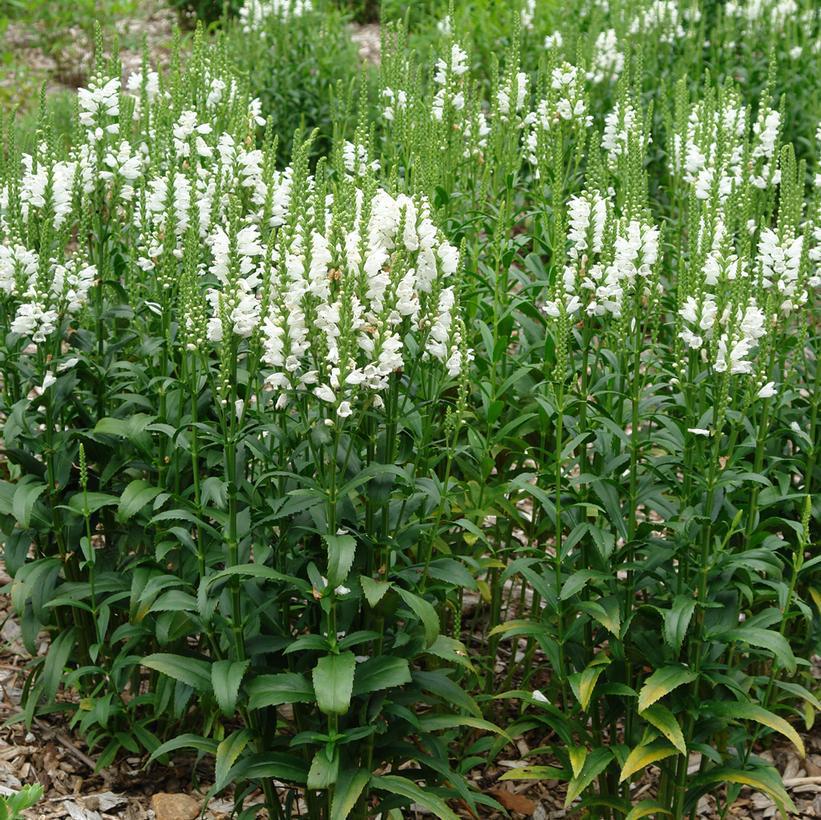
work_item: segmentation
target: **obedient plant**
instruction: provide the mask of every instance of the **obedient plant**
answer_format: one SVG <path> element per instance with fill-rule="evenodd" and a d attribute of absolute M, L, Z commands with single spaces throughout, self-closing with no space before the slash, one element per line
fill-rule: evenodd
<path fill-rule="evenodd" d="M 474 581 L 464 561 L 442 555 L 454 530 L 447 518 L 451 465 L 464 423 L 471 352 L 460 308 L 460 252 L 441 235 L 426 199 L 388 191 L 372 163 L 351 160 L 348 143 L 310 169 L 310 139 L 299 142 L 290 166 L 279 169 L 270 130 L 256 142 L 264 121 L 238 79 L 198 38 L 188 71 L 163 80 L 146 67 L 122 89 L 116 66 L 99 61 L 89 86 L 78 94 L 78 121 L 69 153 L 60 153 L 45 121 L 36 155 L 19 157 L 10 145 L 2 179 L 5 443 L 11 481 L 3 483 L 7 567 L 15 574 L 13 597 L 29 648 L 41 628 L 54 630 L 50 653 L 33 665 L 24 703 L 28 719 L 53 697 L 70 657 L 79 662 L 65 682 L 81 696 L 72 720 L 109 763 L 121 748 L 160 757 L 185 746 L 216 755 L 216 791 L 233 783 L 238 810 L 254 815 L 242 800 L 259 786 L 270 816 L 365 816 L 376 799 L 387 809 L 410 800 L 452 817 L 440 794 L 476 802 L 458 769 L 452 771 L 440 733 L 464 725 L 490 727 L 452 672 L 470 666 L 466 650 L 442 618 L 447 594 Z"/>
<path fill-rule="evenodd" d="M 162 761 L 183 748 L 214 756 L 214 791 L 231 786 L 239 816 L 396 817 L 410 803 L 448 819 L 457 800 L 477 813 L 495 802 L 469 786 L 471 769 L 531 750 L 504 778 L 563 780 L 566 804 L 598 817 L 689 816 L 708 791 L 726 814 L 743 787 L 763 792 L 785 813 L 792 801 L 761 746 L 782 739 L 805 752 L 795 719 L 811 726 L 818 704 L 807 660 L 818 646 L 818 380 L 819 192 L 817 123 L 794 83 L 814 45 L 817 10 L 791 3 L 707 4 L 644 0 L 584 3 L 572 19 L 541 2 L 452 4 L 425 34 L 386 24 L 377 89 L 352 104 L 353 69 L 338 65 L 341 97 L 301 111 L 264 84 L 268 61 L 338 43 L 339 19 L 319 2 L 250 2 L 212 46 L 198 35 L 185 62 L 177 51 L 165 75 L 144 66 L 122 81 L 118 63 L 98 57 L 65 146 L 42 111 L 34 150 L 21 154 L 11 123 L 0 169 L 0 261 L 5 475 L 0 503 L 12 597 L 29 650 L 43 628 L 51 635 L 50 653 L 31 662 L 23 715 L 62 708 L 106 766 L 123 750 Z M 323 62 L 294 99 L 336 70 Z M 72 696 L 54 703 L 61 681 Z"/>

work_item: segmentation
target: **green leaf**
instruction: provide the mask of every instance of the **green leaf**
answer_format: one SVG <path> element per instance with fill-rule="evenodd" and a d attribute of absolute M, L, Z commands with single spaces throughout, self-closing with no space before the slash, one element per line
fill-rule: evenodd
<path fill-rule="evenodd" d="M 575 605 L 577 609 L 588 614 L 601 624 L 616 637 L 620 638 L 620 623 L 621 615 L 618 600 L 614 597 L 602 598 L 595 601 L 578 601 Z"/>
<path fill-rule="evenodd" d="M 567 771 L 551 766 L 524 766 L 518 767 L 504 773 L 499 779 L 503 781 L 534 780 L 563 780 L 567 778 Z"/>
<path fill-rule="evenodd" d="M 740 641 L 756 647 L 768 650 L 773 654 L 783 668 L 790 674 L 794 674 L 796 670 L 796 660 L 791 648 L 785 637 L 776 631 L 757 627 L 743 626 L 738 628 L 710 636 L 710 638 L 724 642 Z"/>
<path fill-rule="evenodd" d="M 190 657 L 164 653 L 156 653 L 142 659 L 141 663 L 145 666 L 186 684 L 201 692 L 208 692 L 211 688 L 211 679 L 210 664 L 203 660 Z"/>
<path fill-rule="evenodd" d="M 388 794 L 402 796 L 421 806 L 431 812 L 440 820 L 458 820 L 457 816 L 447 805 L 443 800 L 431 792 L 429 788 L 422 788 L 409 779 L 393 775 L 386 775 L 371 778 L 371 788 L 378 790 L 388 792 Z"/>
<path fill-rule="evenodd" d="M 150 762 L 169 753 L 184 748 L 192 748 L 204 753 L 216 753 L 218 743 L 212 739 L 208 739 L 190 733 L 181 735 L 164 743 L 154 750 L 149 757 Z"/>
<path fill-rule="evenodd" d="M 217 703 L 223 715 L 227 717 L 233 716 L 235 712 L 237 699 L 242 679 L 251 661 L 240 661 L 220 660 L 213 663 L 211 667 L 211 682 Z"/>
<path fill-rule="evenodd" d="M 127 521 L 162 492 L 161 488 L 150 485 L 146 480 L 136 479 L 130 482 L 120 496 L 117 518 L 122 522 Z"/>
<path fill-rule="evenodd" d="M 431 715 L 419 717 L 419 725 L 424 731 L 435 732 L 451 728 L 456 728 L 465 726 L 477 729 L 484 732 L 491 732 L 510 739 L 506 732 L 487 720 L 469 716 L 453 715 Z"/>
<path fill-rule="evenodd" d="M 53 701 L 64 675 L 64 670 L 75 644 L 76 628 L 72 627 L 58 635 L 52 642 L 47 652 L 42 674 L 43 690 L 43 697 L 49 704 Z"/>
<path fill-rule="evenodd" d="M 601 673 L 610 660 L 604 653 L 601 653 L 581 672 L 570 675 L 568 679 L 574 694 L 585 712 L 587 711 L 589 706 L 596 683 Z"/>
<path fill-rule="evenodd" d="M 426 638 L 426 645 L 429 647 L 434 643 L 440 632 L 440 625 L 439 618 L 433 606 L 425 599 L 400 587 L 396 587 L 397 592 L 405 603 L 417 616 L 423 624 Z"/>
<path fill-rule="evenodd" d="M 234 783 L 241 780 L 266 779 L 276 779 L 288 783 L 305 784 L 307 780 L 307 768 L 298 755 L 285 753 L 267 752 L 243 757 L 231 770 L 229 780 Z"/>
<path fill-rule="evenodd" d="M 566 580 L 561 589 L 559 597 L 562 601 L 566 600 L 580 591 L 593 579 L 608 580 L 610 576 L 608 574 L 588 569 L 583 569 L 574 573 Z"/>
<path fill-rule="evenodd" d="M 323 535 L 328 549 L 328 567 L 327 571 L 328 583 L 331 588 L 335 588 L 345 582 L 353 564 L 356 548 L 356 540 L 350 535 Z"/>
<path fill-rule="evenodd" d="M 216 751 L 215 776 L 214 788 L 218 793 L 230 783 L 230 771 L 234 764 L 253 736 L 249 729 L 242 729 L 232 733 L 219 744 Z"/>
<path fill-rule="evenodd" d="M 313 682 L 317 703 L 321 713 L 332 715 L 343 715 L 348 712 L 352 695 L 356 663 L 354 655 L 351 651 L 336 655 L 329 655 L 319 659 L 313 671 Z"/>
<path fill-rule="evenodd" d="M 589 751 L 585 747 L 577 746 L 568 748 L 568 755 L 574 777 L 578 777 L 582 770 Z"/>
<path fill-rule="evenodd" d="M 367 660 L 356 666 L 353 690 L 353 695 L 357 696 L 406 684 L 411 682 L 411 677 L 408 660 L 404 658 L 388 656 L 378 656 Z"/>
<path fill-rule="evenodd" d="M 689 596 L 677 595 L 674 600 L 671 609 L 665 612 L 663 623 L 663 633 L 665 642 L 674 649 L 677 656 L 681 650 L 682 644 L 696 605 L 695 599 Z"/>
<path fill-rule="evenodd" d="M 17 485 L 13 495 L 12 506 L 12 513 L 20 528 L 25 529 L 29 527 L 32 513 L 35 504 L 40 495 L 47 490 L 47 485 L 43 483 L 27 482 L 22 482 Z"/>
<path fill-rule="evenodd" d="M 467 649 L 461 641 L 440 634 L 436 639 L 433 644 L 426 649 L 426 653 L 433 655 L 442 659 L 469 669 L 473 668 L 469 658 Z"/>
<path fill-rule="evenodd" d="M 660 731 L 682 754 L 686 754 L 686 743 L 680 725 L 671 711 L 661 704 L 658 703 L 648 707 L 640 713 L 641 717 Z"/>
<path fill-rule="evenodd" d="M 797 814 L 797 809 L 784 788 L 781 776 L 773 767 L 763 766 L 747 770 L 742 770 L 727 766 L 712 769 L 696 777 L 691 784 L 692 789 L 700 791 L 703 786 L 719 782 L 737 783 L 768 794 L 781 808 L 783 812 Z"/>
<path fill-rule="evenodd" d="M 133 439 L 145 431 L 146 427 L 154 421 L 156 417 L 141 413 L 129 415 L 128 419 L 122 419 L 110 417 L 106 417 L 99 420 L 96 425 L 93 432 L 99 434 L 112 435 L 125 438 Z"/>
<path fill-rule="evenodd" d="M 595 779 L 602 772 L 606 769 L 612 759 L 612 751 L 608 748 L 599 748 L 594 750 L 587 756 L 583 769 L 579 776 L 573 778 L 568 785 L 565 802 L 565 808 L 569 807 Z"/>
<path fill-rule="evenodd" d="M 619 782 L 623 782 L 636 772 L 653 763 L 680 753 L 677 748 L 660 739 L 653 742 L 635 747 L 627 757 L 620 773 Z"/>
<path fill-rule="evenodd" d="M 88 513 L 94 513 L 105 506 L 114 506 L 119 504 L 120 500 L 117 496 L 109 494 L 97 492 L 92 492 L 84 493 L 80 492 L 72 495 L 67 504 L 63 507 L 83 516 L 87 504 Z"/>
<path fill-rule="evenodd" d="M 673 813 L 662 804 L 654 800 L 647 799 L 640 802 L 634 806 L 624 819 L 627 820 L 637 820 L 655 814 L 662 814 L 669 815 Z"/>
<path fill-rule="evenodd" d="M 694 672 L 682 666 L 668 666 L 655 671 L 644 683 L 639 693 L 638 711 L 641 712 L 679 686 L 693 681 L 697 676 Z"/>
<path fill-rule="evenodd" d="M 306 592 L 310 591 L 310 585 L 301 579 L 284 574 L 260 564 L 242 564 L 225 569 L 209 577 L 206 582 L 210 585 L 236 576 L 255 578 L 283 582 L 293 586 L 297 589 Z"/>
<path fill-rule="evenodd" d="M 329 758 L 327 747 L 323 746 L 316 751 L 307 776 L 307 788 L 311 790 L 322 790 L 327 789 L 335 784 L 338 775 L 339 763 L 338 749 Z"/>
<path fill-rule="evenodd" d="M 313 702 L 315 698 L 313 686 L 302 674 L 288 672 L 275 675 L 262 675 L 251 680 L 246 686 L 249 698 L 249 708 L 253 710 L 286 704 Z"/>
<path fill-rule="evenodd" d="M 345 770 L 338 775 L 331 806 L 330 820 L 346 820 L 354 808 L 371 777 L 370 772 L 364 769 L 357 770 Z"/>
<path fill-rule="evenodd" d="M 719 716 L 739 720 L 751 720 L 761 724 L 779 733 L 792 742 L 801 758 L 806 758 L 806 752 L 803 741 L 795 729 L 784 719 L 770 711 L 753 703 L 734 701 L 712 701 L 705 705 L 711 712 Z"/>
<path fill-rule="evenodd" d="M 389 582 L 375 580 L 367 576 L 360 576 L 360 584 L 369 606 L 372 608 L 376 607 L 379 602 L 393 585 Z"/>

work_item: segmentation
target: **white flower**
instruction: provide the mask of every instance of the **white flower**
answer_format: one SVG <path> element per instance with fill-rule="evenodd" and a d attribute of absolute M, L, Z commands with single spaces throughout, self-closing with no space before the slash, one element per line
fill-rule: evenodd
<path fill-rule="evenodd" d="M 688 432 L 694 435 L 708 437 L 713 434 L 710 430 L 702 428 L 688 428 Z"/>
<path fill-rule="evenodd" d="M 321 385 L 314 389 L 314 394 L 320 399 L 327 402 L 333 403 L 337 400 L 334 392 L 328 385 Z"/>
<path fill-rule="evenodd" d="M 770 381 L 760 388 L 757 393 L 757 397 L 765 399 L 770 398 L 777 393 L 774 382 Z"/>

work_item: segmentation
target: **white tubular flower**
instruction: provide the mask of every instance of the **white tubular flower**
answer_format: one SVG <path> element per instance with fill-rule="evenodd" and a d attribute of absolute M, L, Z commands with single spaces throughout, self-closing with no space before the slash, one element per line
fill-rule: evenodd
<path fill-rule="evenodd" d="M 719 373 L 728 372 L 733 375 L 742 374 L 748 374 L 752 372 L 752 364 L 748 358 L 752 345 L 748 339 L 743 338 L 732 341 L 725 332 L 719 339 L 714 369 Z"/>
<path fill-rule="evenodd" d="M 618 78 L 624 68 L 624 55 L 619 51 L 616 33 L 614 29 L 608 29 L 599 33 L 595 42 L 593 58 L 590 68 L 586 75 L 588 80 L 597 84 L 606 80 L 612 81 Z"/>
<path fill-rule="evenodd" d="M 627 152 L 629 135 L 635 124 L 637 115 L 635 109 L 629 104 L 625 105 L 623 111 L 621 105 L 617 102 L 614 107 L 605 117 L 605 125 L 602 137 L 602 146 L 607 153 L 608 163 L 612 169 L 616 167 L 619 158 Z"/>
<path fill-rule="evenodd" d="M 601 252 L 606 221 L 608 203 L 597 191 L 580 196 L 571 198 L 568 203 L 569 221 L 568 239 L 571 244 L 569 254 L 572 259 L 579 259 L 583 253 L 596 254 Z"/>
<path fill-rule="evenodd" d="M 716 322 L 717 314 L 717 306 L 715 302 L 715 297 L 711 294 L 706 294 L 699 300 L 692 296 L 687 297 L 684 304 L 679 311 L 679 314 L 687 325 L 680 331 L 679 336 L 690 349 L 700 349 L 706 339 L 710 339 Z"/>
<path fill-rule="evenodd" d="M 557 30 L 545 37 L 544 46 L 545 50 L 560 50 L 564 42 L 561 32 Z"/>
<path fill-rule="evenodd" d="M 16 244 L 12 246 L 0 244 L 0 291 L 7 295 L 17 294 L 22 295 L 36 275 L 39 263 L 39 257 L 37 253 L 26 248 L 22 245 Z"/>
<path fill-rule="evenodd" d="M 780 310 L 787 315 L 797 306 L 805 303 L 807 299 L 807 292 L 798 293 L 797 289 L 803 245 L 803 236 L 779 238 L 776 232 L 768 227 L 761 232 L 758 249 L 761 272 L 761 284 L 764 289 L 776 288 L 781 299 Z"/>
<path fill-rule="evenodd" d="M 106 119 L 116 119 L 119 115 L 119 104 L 120 82 L 119 78 L 104 79 L 99 77 L 93 77 L 89 83 L 89 88 L 81 88 L 77 91 L 80 124 L 88 130 L 88 137 L 90 142 L 97 142 L 101 140 L 105 133 L 116 134 L 119 129 L 117 123 L 105 123 Z"/>
<path fill-rule="evenodd" d="M 48 307 L 41 301 L 31 301 L 20 305 L 10 326 L 11 332 L 24 337 L 30 337 L 32 342 L 36 344 L 44 342 L 56 329 L 58 318 L 57 311 Z"/>
<path fill-rule="evenodd" d="M 777 392 L 777 390 L 773 381 L 768 382 L 759 389 L 756 394 L 758 398 L 766 399 L 775 396 Z"/>
<path fill-rule="evenodd" d="M 536 6 L 536 0 L 526 0 L 520 12 L 520 18 L 522 30 L 527 31 L 533 31 Z"/>
<path fill-rule="evenodd" d="M 551 76 L 551 87 L 557 94 L 557 99 L 555 105 L 555 114 L 564 121 L 575 121 L 579 124 L 588 127 L 592 124 L 592 118 L 587 112 L 587 105 L 584 94 L 584 90 L 579 78 L 579 69 L 566 62 L 553 69 Z"/>
<path fill-rule="evenodd" d="M 313 5 L 312 0 L 245 0 L 239 11 L 239 22 L 243 32 L 247 34 L 256 34 L 264 39 L 266 35 L 265 27 L 269 19 L 273 19 L 284 22 L 292 18 L 298 18 L 312 11 Z"/>

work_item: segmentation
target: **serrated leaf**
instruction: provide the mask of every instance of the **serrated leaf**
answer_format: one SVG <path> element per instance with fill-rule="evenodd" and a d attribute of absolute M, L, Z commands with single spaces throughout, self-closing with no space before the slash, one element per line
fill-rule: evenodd
<path fill-rule="evenodd" d="M 79 492 L 71 496 L 64 508 L 68 509 L 82 516 L 87 507 L 89 513 L 94 513 L 105 506 L 115 506 L 120 503 L 120 499 L 116 496 L 110 494 L 98 492 L 89 492 L 85 493 Z"/>
<path fill-rule="evenodd" d="M 407 659 L 385 655 L 371 658 L 361 663 L 356 666 L 353 689 L 353 695 L 361 695 L 403 685 L 411 682 L 411 675 Z"/>
<path fill-rule="evenodd" d="M 671 609 L 665 612 L 663 623 L 663 633 L 665 641 L 675 652 L 678 656 L 696 605 L 695 599 L 689 596 L 677 595 L 674 599 Z"/>
<path fill-rule="evenodd" d="M 211 679 L 210 664 L 203 660 L 190 657 L 166 653 L 156 653 L 143 658 L 141 663 L 145 666 L 186 684 L 201 692 L 208 692 L 211 688 Z"/>
<path fill-rule="evenodd" d="M 612 759 L 612 751 L 607 748 L 599 748 L 590 752 L 586 759 L 582 770 L 579 776 L 572 778 L 568 786 L 565 802 L 565 808 L 569 807 L 607 767 Z"/>
<path fill-rule="evenodd" d="M 440 625 L 439 618 L 433 606 L 425 599 L 400 587 L 396 587 L 395 589 L 405 603 L 417 616 L 422 622 L 426 638 L 426 645 L 429 647 L 434 643 L 440 632 Z"/>
<path fill-rule="evenodd" d="M 43 697 L 49 704 L 53 701 L 64 675 L 64 670 L 75 644 L 76 628 L 72 627 L 58 634 L 49 647 L 45 660 L 42 674 L 43 690 Z"/>
<path fill-rule="evenodd" d="M 47 485 L 43 483 L 27 482 L 21 482 L 16 487 L 14 491 L 12 503 L 12 513 L 20 528 L 25 529 L 29 527 L 32 511 L 37 500 L 47 489 Z"/>
<path fill-rule="evenodd" d="M 369 606 L 372 608 L 376 607 L 379 602 L 392 586 L 391 582 L 375 580 L 367 576 L 360 576 L 360 584 Z"/>
<path fill-rule="evenodd" d="M 574 573 L 566 580 L 561 589 L 559 599 L 563 601 L 568 599 L 580 591 L 593 579 L 608 580 L 609 576 L 605 573 L 587 569 L 582 569 Z"/>
<path fill-rule="evenodd" d="M 675 747 L 662 740 L 658 740 L 634 748 L 627 757 L 620 773 L 619 782 L 623 782 L 636 772 L 644 768 L 648 765 L 679 753 Z"/>
<path fill-rule="evenodd" d="M 242 729 L 232 733 L 219 744 L 216 751 L 215 774 L 215 781 L 214 788 L 218 793 L 230 783 L 230 771 L 234 764 L 253 736 L 249 729 Z"/>
<path fill-rule="evenodd" d="M 327 574 L 329 587 L 335 588 L 345 582 L 353 564 L 356 548 L 356 540 L 350 535 L 333 535 L 325 534 L 323 538 L 327 546 L 328 551 Z"/>
<path fill-rule="evenodd" d="M 427 654 L 431 654 L 442 659 L 469 669 L 473 668 L 469 658 L 467 649 L 461 641 L 440 634 L 433 643 L 425 650 Z"/>
<path fill-rule="evenodd" d="M 781 734 L 792 742 L 801 758 L 806 758 L 806 752 L 803 741 L 797 732 L 787 721 L 770 711 L 756 704 L 737 701 L 714 701 L 707 704 L 707 708 L 713 713 L 719 716 L 739 720 L 751 720 L 761 724 Z"/>
<path fill-rule="evenodd" d="M 314 755 L 308 774 L 306 787 L 311 790 L 322 790 L 327 789 L 335 784 L 338 775 L 339 763 L 339 755 L 337 750 L 329 758 L 327 747 L 321 746 Z"/>
<path fill-rule="evenodd" d="M 354 808 L 371 777 L 370 772 L 364 769 L 357 770 L 346 770 L 338 775 L 331 806 L 330 820 L 346 820 Z"/>
<path fill-rule="evenodd" d="M 749 787 L 767 794 L 780 806 L 783 812 L 797 813 L 796 808 L 783 786 L 783 782 L 779 774 L 773 767 L 763 766 L 747 770 L 742 770 L 727 766 L 712 769 L 696 777 L 691 784 L 692 788 L 697 789 L 704 785 L 715 783 L 735 783 Z"/>
<path fill-rule="evenodd" d="M 740 641 L 755 647 L 766 649 L 773 654 L 781 666 L 790 674 L 794 674 L 796 670 L 796 659 L 789 644 L 784 636 L 773 630 L 749 626 L 743 626 L 709 637 L 724 642 Z"/>
<path fill-rule="evenodd" d="M 574 694 L 585 712 L 587 711 L 594 691 L 597 680 L 607 663 L 609 663 L 609 659 L 604 655 L 604 663 L 600 661 L 595 660 L 588 665 L 583 671 L 570 675 L 568 679 Z"/>
<path fill-rule="evenodd" d="M 402 796 L 421 806 L 431 812 L 440 820 L 458 820 L 457 816 L 447 805 L 443 800 L 434 794 L 427 788 L 423 789 L 414 782 L 406 778 L 394 775 L 386 775 L 378 777 L 372 777 L 370 786 L 374 789 L 387 792 L 389 794 Z"/>
<path fill-rule="evenodd" d="M 318 708 L 325 714 L 345 715 L 349 709 L 352 693 L 356 663 L 354 655 L 351 651 L 336 655 L 329 655 L 319 659 L 313 671 L 313 684 Z"/>
<path fill-rule="evenodd" d="M 213 663 L 211 667 L 211 682 L 217 703 L 223 715 L 227 717 L 233 716 L 235 712 L 237 699 L 242 679 L 251 661 L 240 661 L 220 660 Z"/>
<path fill-rule="evenodd" d="M 640 713 L 641 717 L 660 731 L 682 754 L 686 754 L 686 743 L 680 725 L 671 711 L 661 704 L 658 703 L 648 707 Z"/>
<path fill-rule="evenodd" d="M 510 739 L 504 730 L 498 727 L 494 724 L 486 720 L 474 717 L 457 715 L 433 715 L 429 716 L 424 716 L 419 718 L 419 725 L 423 730 L 434 732 L 450 728 L 454 728 L 466 726 L 477 729 L 484 732 L 490 732 L 495 733 Z"/>
<path fill-rule="evenodd" d="M 305 784 L 307 780 L 307 767 L 298 755 L 274 752 L 266 752 L 241 758 L 230 772 L 230 781 L 235 782 L 242 780 L 267 779 L 276 779 L 288 783 Z"/>
<path fill-rule="evenodd" d="M 551 766 L 524 766 L 518 767 L 504 773 L 499 779 L 503 781 L 532 780 L 563 780 L 567 778 L 567 771 Z"/>
<path fill-rule="evenodd" d="M 568 750 L 568 755 L 574 777 L 578 777 L 582 770 L 589 751 L 583 747 L 570 747 Z"/>
<path fill-rule="evenodd" d="M 672 815 L 672 812 L 662 804 L 657 801 L 648 799 L 640 802 L 633 807 L 630 812 L 626 815 L 625 820 L 636 820 L 656 814 Z"/>
<path fill-rule="evenodd" d="M 179 736 L 170 740 L 156 748 L 149 757 L 149 762 L 169 753 L 184 748 L 192 748 L 204 753 L 216 753 L 217 746 L 217 742 L 211 739 L 207 739 L 200 736 L 188 733 Z"/>
<path fill-rule="evenodd" d="M 644 683 L 639 693 L 638 709 L 640 713 L 661 698 L 681 685 L 691 682 L 697 677 L 695 673 L 682 666 L 668 666 L 655 671 Z"/>
<path fill-rule="evenodd" d="M 275 675 L 267 675 L 257 676 L 246 684 L 250 709 L 256 709 L 287 704 L 313 702 L 315 698 L 313 686 L 310 681 L 301 674 L 288 672 Z"/>
<path fill-rule="evenodd" d="M 126 522 L 162 492 L 161 488 L 155 487 L 141 479 L 135 479 L 129 483 L 121 495 L 119 501 L 117 516 L 121 522 Z"/>

